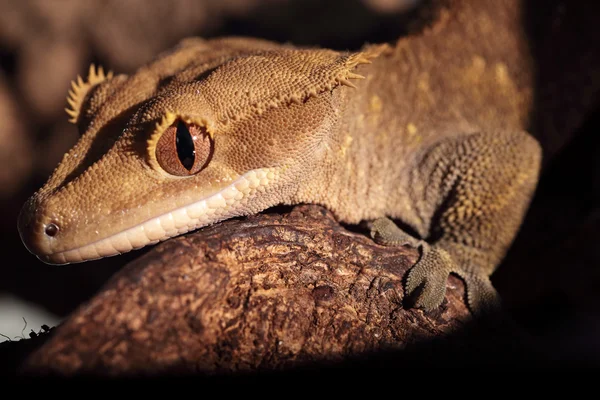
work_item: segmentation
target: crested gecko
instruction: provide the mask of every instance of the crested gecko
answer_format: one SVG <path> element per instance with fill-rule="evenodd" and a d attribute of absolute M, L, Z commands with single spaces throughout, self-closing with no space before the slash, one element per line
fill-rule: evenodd
<path fill-rule="evenodd" d="M 190 37 L 127 77 L 91 66 L 86 80 L 77 78 L 69 94 L 67 112 L 82 134 L 77 144 L 66 154 L 45 185 L 26 202 L 18 218 L 18 230 L 27 249 L 48 264 L 76 263 L 131 251 L 232 217 L 253 214 L 279 204 L 315 203 L 328 207 L 344 223 L 372 222 L 371 235 L 379 244 L 419 246 L 420 258 L 407 274 L 406 292 L 418 295 L 415 305 L 431 311 L 443 302 L 448 274 L 458 274 L 466 284 L 468 306 L 475 312 L 497 307 L 499 299 L 490 279 L 518 231 L 537 185 L 542 156 L 540 144 L 527 130 L 533 102 L 531 56 L 523 38 L 516 1 L 450 1 L 430 27 L 390 44 L 365 45 L 360 51 L 347 52 L 318 48 L 302 48 L 254 38 L 225 37 L 208 40 Z"/>

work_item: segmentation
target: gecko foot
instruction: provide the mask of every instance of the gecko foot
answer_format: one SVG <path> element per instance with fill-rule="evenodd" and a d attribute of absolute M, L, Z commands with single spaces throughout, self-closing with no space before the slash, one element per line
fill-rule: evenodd
<path fill-rule="evenodd" d="M 406 282 L 406 295 L 414 302 L 414 306 L 430 311 L 440 306 L 444 299 L 446 291 L 446 285 L 448 277 L 451 273 L 455 273 L 465 282 L 467 294 L 467 302 L 472 314 L 479 315 L 498 310 L 500 303 L 499 297 L 488 277 L 482 273 L 461 268 L 457 265 L 449 252 L 438 246 L 429 244 L 412 237 L 403 231 L 392 221 L 386 218 L 382 218 L 373 222 L 371 236 L 377 243 L 390 246 L 409 245 L 420 248 L 421 256 L 419 260 L 408 272 Z"/>

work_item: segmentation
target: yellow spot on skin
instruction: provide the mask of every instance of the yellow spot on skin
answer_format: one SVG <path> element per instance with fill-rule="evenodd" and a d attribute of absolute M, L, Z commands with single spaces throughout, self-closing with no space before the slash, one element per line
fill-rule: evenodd
<path fill-rule="evenodd" d="M 480 56 L 475 55 L 472 60 L 472 64 L 466 73 L 466 77 L 469 81 L 474 82 L 479 82 L 482 77 L 485 71 L 486 63 L 485 59 Z"/>
<path fill-rule="evenodd" d="M 353 139 L 350 135 L 346 135 L 344 138 L 344 141 L 341 147 L 340 148 L 340 153 L 343 155 L 341 156 L 345 156 L 347 151 L 350 147 L 353 140 Z"/>
<path fill-rule="evenodd" d="M 425 92 L 429 92 L 430 91 L 429 78 L 429 74 L 425 73 L 421 73 L 419 77 L 417 85 L 418 89 Z"/>
<path fill-rule="evenodd" d="M 506 65 L 502 63 L 497 63 L 495 67 L 495 70 L 496 78 L 500 85 L 504 86 L 510 84 L 511 81 L 508 72 Z"/>
<path fill-rule="evenodd" d="M 353 139 L 350 135 L 346 135 L 345 140 L 345 144 L 346 146 L 350 146 L 351 142 L 352 144 Z"/>
<path fill-rule="evenodd" d="M 486 60 L 481 57 L 476 55 L 476 56 L 473 57 L 473 66 L 474 70 L 478 71 L 481 73 L 482 73 L 486 66 Z"/>
<path fill-rule="evenodd" d="M 371 97 L 370 104 L 370 111 L 378 113 L 381 112 L 382 108 L 382 101 L 380 97 L 376 95 L 374 95 Z"/>
<path fill-rule="evenodd" d="M 417 127 L 412 123 L 408 123 L 407 127 L 407 131 L 411 136 L 417 133 Z"/>
<path fill-rule="evenodd" d="M 430 76 L 427 72 L 423 72 L 418 75 L 416 86 L 417 84 L 417 90 L 415 99 L 416 107 L 428 107 L 434 105 L 436 101 L 434 94 L 431 89 L 430 82 Z"/>

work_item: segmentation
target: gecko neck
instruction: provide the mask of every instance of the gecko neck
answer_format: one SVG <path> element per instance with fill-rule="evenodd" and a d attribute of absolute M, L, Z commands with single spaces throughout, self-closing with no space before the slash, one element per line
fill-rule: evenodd
<path fill-rule="evenodd" d="M 479 3 L 450 1 L 462 18 L 447 16 L 429 30 L 398 40 L 391 52 L 375 59 L 372 64 L 359 66 L 355 72 L 368 77 L 357 85 L 358 89 L 342 88 L 334 92 L 334 101 L 339 107 L 341 118 L 331 133 L 323 156 L 312 180 L 322 184 L 308 186 L 299 191 L 298 201 L 322 203 L 332 210 L 340 220 L 353 223 L 389 215 L 425 230 L 428 216 L 413 209 L 422 188 L 414 187 L 420 180 L 408 173 L 439 140 L 490 129 L 524 129 L 531 102 L 531 80 L 529 62 L 518 27 L 518 19 L 504 11 L 519 12 L 515 4 L 491 3 L 486 7 L 474 7 Z M 465 19 L 476 21 L 483 20 L 492 25 L 462 26 Z M 464 41 L 467 33 L 478 40 Z M 502 10 L 502 18 L 495 15 Z"/>
<path fill-rule="evenodd" d="M 300 188 L 294 201 L 322 204 L 332 211 L 339 220 L 350 223 L 356 223 L 392 214 L 392 210 L 398 210 L 398 205 L 404 203 L 408 175 L 403 172 L 417 154 L 399 131 L 400 121 L 391 121 L 387 113 L 392 114 L 392 110 L 384 110 L 383 99 L 378 96 L 372 85 L 366 84 L 357 89 L 345 89 L 335 92 L 333 102 L 339 107 L 340 118 L 329 134 L 312 176 L 307 178 L 305 182 Z"/>

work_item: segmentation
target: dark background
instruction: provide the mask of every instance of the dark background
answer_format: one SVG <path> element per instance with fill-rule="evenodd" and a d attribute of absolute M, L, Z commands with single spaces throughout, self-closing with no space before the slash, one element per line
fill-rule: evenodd
<path fill-rule="evenodd" d="M 128 73 L 187 36 L 247 35 L 302 45 L 315 45 L 343 50 L 356 49 L 366 42 L 391 42 L 415 28 L 415 21 L 427 20 L 430 16 L 412 5 L 429 1 L 387 0 L 207 0 L 203 1 L 183 0 L 158 1 L 144 0 L 87 1 L 71 0 L 0 0 L 0 177 L 1 243 L 0 294 L 10 294 L 34 303 L 59 316 L 65 316 L 94 293 L 116 270 L 143 251 L 108 259 L 60 267 L 43 265 L 22 246 L 16 228 L 16 218 L 23 202 L 43 184 L 64 153 L 78 139 L 75 127 L 68 123 L 64 109 L 70 81 L 79 74 L 85 75 L 91 61 L 119 73 Z M 597 362 L 600 358 L 600 145 L 598 140 L 600 117 L 597 106 L 571 141 L 549 162 L 524 225 L 512 249 L 493 279 L 509 309 L 519 323 L 549 343 L 557 353 L 567 354 L 570 359 Z M 595 2 L 579 1 L 526 1 L 523 23 L 530 35 L 531 47 L 537 61 L 538 89 L 560 77 L 567 60 L 591 70 L 595 80 L 589 84 L 600 86 L 599 30 L 600 8 Z M 581 95 L 565 83 L 555 95 L 569 97 Z M 557 19 L 562 23 L 560 32 L 554 29 Z"/>

